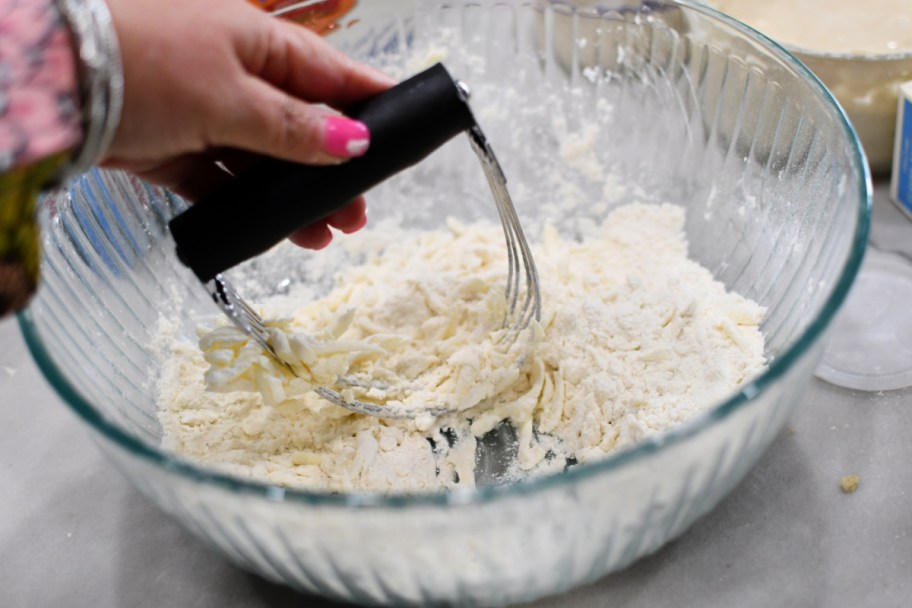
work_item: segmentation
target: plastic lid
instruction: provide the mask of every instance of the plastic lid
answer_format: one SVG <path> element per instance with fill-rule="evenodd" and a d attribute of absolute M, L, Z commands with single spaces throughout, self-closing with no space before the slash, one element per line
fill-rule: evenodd
<path fill-rule="evenodd" d="M 843 308 L 834 320 L 822 362 L 816 371 L 818 377 L 835 385 L 851 389 L 869 391 L 895 390 L 912 385 L 912 262 L 897 254 L 885 253 L 869 248 L 861 270 Z"/>

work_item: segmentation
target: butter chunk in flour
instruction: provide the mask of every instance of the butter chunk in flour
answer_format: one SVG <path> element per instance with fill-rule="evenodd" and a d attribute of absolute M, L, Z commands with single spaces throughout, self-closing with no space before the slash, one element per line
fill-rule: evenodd
<path fill-rule="evenodd" d="M 245 337 L 228 325 L 204 330 L 199 343 L 175 341 L 160 383 L 159 399 L 164 448 L 230 473 L 289 486 L 335 491 L 429 491 L 474 484 L 476 440 L 506 419 L 516 431 L 518 446 L 512 476 L 559 471 L 569 463 L 591 461 L 682 423 L 720 401 L 763 368 L 762 306 L 725 289 L 707 270 L 688 258 L 682 207 L 634 203 L 616 209 L 596 232 L 581 241 L 569 240 L 547 227 L 533 250 L 542 281 L 544 318 L 517 337 L 501 330 L 506 263 L 501 227 L 488 224 L 468 225 L 451 222 L 446 231 L 417 233 L 390 243 L 363 264 L 345 271 L 327 297 L 303 305 L 291 316 L 270 322 L 281 357 L 296 368 L 294 376 Z M 349 396 L 412 407 L 446 404 L 455 412 L 433 419 L 397 421 L 355 415 L 314 395 L 312 385 L 333 384 L 338 376 L 366 378 L 368 382 Z"/>

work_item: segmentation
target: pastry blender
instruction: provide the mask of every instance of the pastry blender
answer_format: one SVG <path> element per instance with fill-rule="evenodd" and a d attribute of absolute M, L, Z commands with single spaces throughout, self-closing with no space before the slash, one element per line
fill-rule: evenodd
<path fill-rule="evenodd" d="M 466 133 L 478 157 L 492 193 L 506 239 L 508 262 L 506 328 L 519 332 L 541 316 L 541 297 L 536 267 L 506 186 L 505 176 L 468 105 L 468 87 L 453 79 L 440 63 L 357 106 L 347 114 L 365 123 L 371 132 L 371 148 L 362 156 L 334 166 L 309 166 L 273 159 L 266 159 L 170 221 L 169 227 L 175 240 L 179 259 L 196 273 L 218 305 L 236 326 L 256 341 L 278 360 L 263 320 L 223 276 L 221 272 L 262 253 L 295 231 L 334 213 L 366 190 L 418 162 L 460 133 Z M 425 414 L 440 415 L 451 411 L 445 406 L 410 408 L 345 399 L 337 388 L 361 382 L 341 377 L 335 387 L 316 387 L 317 394 L 353 412 L 387 418 L 408 418 Z"/>

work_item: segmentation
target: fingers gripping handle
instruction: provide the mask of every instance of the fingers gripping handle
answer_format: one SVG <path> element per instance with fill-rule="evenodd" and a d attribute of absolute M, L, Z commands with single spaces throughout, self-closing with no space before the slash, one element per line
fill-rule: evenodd
<path fill-rule="evenodd" d="M 334 166 L 310 166 L 274 159 L 266 159 L 173 219 L 168 225 L 177 244 L 178 257 L 204 282 L 225 270 L 265 251 L 292 233 L 333 213 L 370 188 L 420 161 L 457 134 L 472 127 L 475 123 L 463 91 L 440 63 L 353 108 L 348 115 L 365 123 L 371 132 L 370 149 L 362 156 Z"/>

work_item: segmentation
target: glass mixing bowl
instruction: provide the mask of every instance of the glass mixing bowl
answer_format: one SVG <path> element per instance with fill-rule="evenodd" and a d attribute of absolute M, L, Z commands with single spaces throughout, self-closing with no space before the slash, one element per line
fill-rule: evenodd
<path fill-rule="evenodd" d="M 878 52 L 836 51 L 820 45 L 819 36 L 809 36 L 818 45 L 811 48 L 800 45 L 797 39 L 779 41 L 817 75 L 830 90 L 847 113 L 864 147 L 872 172 L 876 175 L 889 175 L 892 166 L 899 91 L 900 84 L 912 79 L 912 51 L 907 48 L 889 51 L 882 32 L 883 50 Z M 870 15 L 876 15 L 879 23 L 896 23 L 897 15 L 880 13 L 883 9 L 869 6 L 865 3 L 836 3 L 825 6 L 827 11 L 838 14 L 854 7 L 864 7 Z M 828 32 L 830 44 L 837 45 L 845 43 L 840 34 L 824 29 L 831 26 L 825 18 L 816 27 Z M 725 3 L 718 0 L 704 0 L 705 4 L 725 10 L 736 3 Z M 803 12 L 795 9 L 795 21 L 807 20 L 807 7 Z M 764 6 L 765 10 L 774 11 L 783 9 L 782 3 Z M 866 23 L 855 27 L 883 31 Z M 741 10 L 730 10 L 734 17 L 746 15 Z M 900 18 L 908 19 L 908 4 Z M 759 25 L 748 20 L 748 24 L 763 30 Z M 776 34 L 770 30 L 769 35 L 776 39 Z"/>
<path fill-rule="evenodd" d="M 634 199 L 686 205 L 690 254 L 726 285 L 768 308 L 763 324 L 769 361 L 766 371 L 689 423 L 605 459 L 571 468 L 562 474 L 438 494 L 334 494 L 284 488 L 226 475 L 161 450 L 154 389 L 164 348 L 155 329 L 161 317 L 180 314 L 191 332 L 194 318 L 216 312 L 198 282 L 176 261 L 165 223 L 185 202 L 122 173 L 93 171 L 43 201 L 40 214 L 44 232 L 43 285 L 19 323 L 36 361 L 61 396 L 91 428 L 101 448 L 141 491 L 180 523 L 241 567 L 304 591 L 355 602 L 503 604 L 553 594 L 625 567 L 683 532 L 738 483 L 782 427 L 819 359 L 823 335 L 859 268 L 868 228 L 870 185 L 861 148 L 846 118 L 825 88 L 790 54 L 725 16 L 686 1 L 604 2 L 582 5 L 529 1 L 419 3 L 370 0 L 349 13 L 329 38 L 347 52 L 402 77 L 439 58 L 472 88 L 476 113 L 499 155 L 528 234 L 535 235 L 546 220 L 567 236 L 580 235 L 617 205 Z M 373 226 L 392 218 L 415 228 L 440 226 L 447 214 L 466 220 L 496 216 L 466 142 L 459 139 L 369 194 Z M 286 289 L 289 282 L 308 281 L 318 290 L 327 281 L 312 257 L 340 255 L 341 248 L 316 253 L 289 249 L 288 257 L 268 255 L 237 270 L 244 295 L 253 300 Z M 345 239 L 370 238 L 363 232 Z"/>
<path fill-rule="evenodd" d="M 900 85 L 912 79 L 912 51 L 887 55 L 838 54 L 816 52 L 794 48 L 790 50 L 810 68 L 829 88 L 847 113 L 864 147 L 872 172 L 878 175 L 889 175 L 893 164 L 895 132 Z"/>

